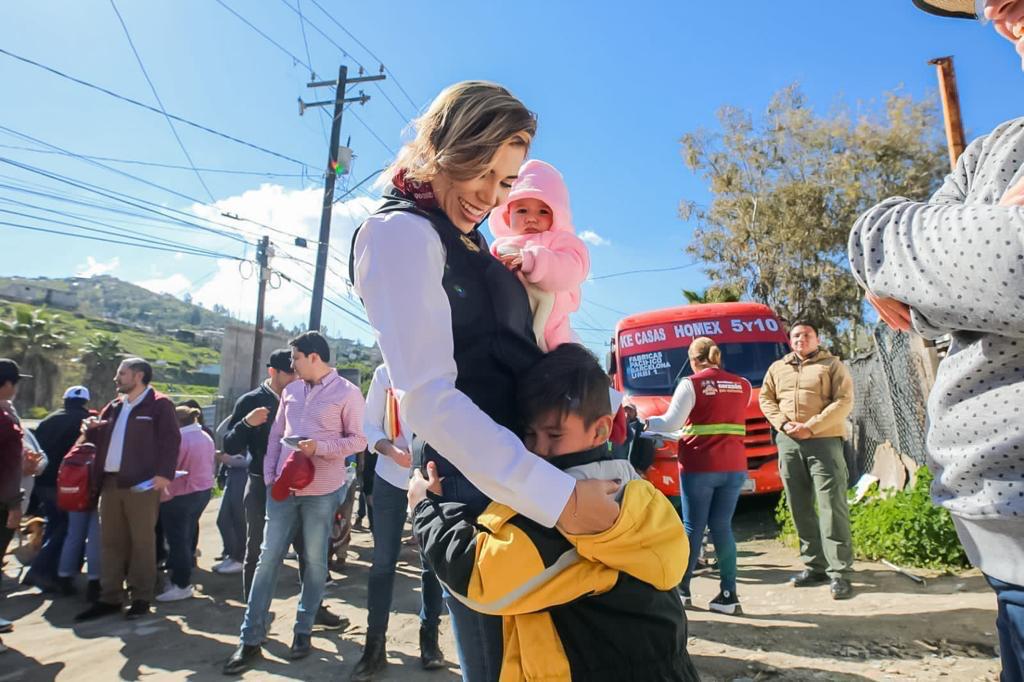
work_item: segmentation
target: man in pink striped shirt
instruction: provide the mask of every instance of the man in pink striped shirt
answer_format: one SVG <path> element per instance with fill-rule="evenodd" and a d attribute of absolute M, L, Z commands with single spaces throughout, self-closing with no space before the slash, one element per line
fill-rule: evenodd
<path fill-rule="evenodd" d="M 301 528 L 303 561 L 300 599 L 290 656 L 294 660 L 310 654 L 310 637 L 327 578 L 327 544 L 334 513 L 346 488 L 345 458 L 366 449 L 367 442 L 362 430 L 365 403 L 359 388 L 340 376 L 329 364 L 330 350 L 325 337 L 311 330 L 290 341 L 293 368 L 300 381 L 294 381 L 283 390 L 276 418 L 271 429 L 264 464 L 264 476 L 268 491 L 281 475 L 289 455 L 307 457 L 314 463 L 315 473 L 312 483 L 300 489 L 293 489 L 284 501 L 267 498 L 267 520 L 263 547 L 254 577 L 241 630 L 241 643 L 224 667 L 224 673 L 240 673 L 262 656 L 261 645 L 266 633 L 268 612 L 276 585 L 278 570 L 295 533 Z M 282 438 L 300 437 L 296 449 L 283 444 Z"/>

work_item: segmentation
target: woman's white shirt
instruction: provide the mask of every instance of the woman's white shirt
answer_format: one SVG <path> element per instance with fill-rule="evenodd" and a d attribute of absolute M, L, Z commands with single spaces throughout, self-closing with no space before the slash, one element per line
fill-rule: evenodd
<path fill-rule="evenodd" d="M 370 448 L 375 450 L 375 445 L 382 440 L 390 440 L 384 429 L 387 399 L 387 392 L 391 385 L 385 365 L 380 365 L 375 371 L 366 398 L 366 409 L 364 417 L 363 429 Z M 407 491 L 410 472 L 410 468 L 400 466 L 392 457 L 378 451 L 375 473 L 388 483 Z M 397 448 L 408 451 L 409 445 L 403 432 L 392 441 Z M 401 399 L 401 391 L 395 390 L 396 396 Z"/>
<path fill-rule="evenodd" d="M 696 398 L 694 384 L 687 376 L 678 382 L 667 410 L 663 415 L 649 418 L 647 430 L 651 432 L 662 433 L 671 433 L 682 429 L 690 413 L 695 405 Z"/>
<path fill-rule="evenodd" d="M 514 433 L 496 423 L 455 386 L 456 374 L 450 303 L 442 285 L 446 255 L 439 236 L 426 218 L 406 212 L 394 212 L 368 218 L 354 243 L 355 285 L 374 329 L 393 386 L 405 392 L 400 401 L 400 414 L 407 432 L 416 433 L 453 464 L 484 494 L 547 527 L 554 526 L 574 487 L 574 479 L 526 449 Z"/>

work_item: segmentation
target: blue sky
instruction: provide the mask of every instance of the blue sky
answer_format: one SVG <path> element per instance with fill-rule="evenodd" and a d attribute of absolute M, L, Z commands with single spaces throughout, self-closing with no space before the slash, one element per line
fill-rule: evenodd
<path fill-rule="evenodd" d="M 715 126 L 715 111 L 725 103 L 760 111 L 779 88 L 799 81 L 812 104 L 824 110 L 839 98 L 850 102 L 874 100 L 898 86 L 917 97 L 937 97 L 931 57 L 954 54 L 968 134 L 979 134 L 1024 111 L 1024 78 L 1011 46 L 980 24 L 934 19 L 915 10 L 909 0 L 867 0 L 863 2 L 518 2 L 371 3 L 316 0 L 349 34 L 310 0 L 182 0 L 174 2 L 115 1 L 162 103 L 173 113 L 304 162 L 310 169 L 177 123 L 175 128 L 196 167 L 280 174 L 268 176 L 203 171 L 207 191 L 192 171 L 109 162 L 110 166 L 176 191 L 179 196 L 74 158 L 10 147 L 47 148 L 0 129 L 0 157 L 176 210 L 214 218 L 254 241 L 265 229 L 218 216 L 225 209 L 286 232 L 315 236 L 326 152 L 325 117 L 314 110 L 299 118 L 297 101 L 329 98 L 305 88 L 309 75 L 308 61 L 320 78 L 334 78 L 341 62 L 375 72 L 381 58 L 397 80 L 361 87 L 373 100 L 346 113 L 342 132 L 357 154 L 350 185 L 388 163 L 409 118 L 450 82 L 477 77 L 504 83 L 540 115 L 540 130 L 531 154 L 559 166 L 568 181 L 578 230 L 593 231 L 592 274 L 576 324 L 587 343 L 598 351 L 620 314 L 679 304 L 681 288 L 701 289 L 707 282 L 700 267 L 618 276 L 621 272 L 684 266 L 692 228 L 675 215 L 680 200 L 708 201 L 706 189 L 680 161 L 678 139 L 690 129 Z M 79 154 L 178 165 L 188 164 L 164 118 L 0 55 L 1 125 Z M 247 264 L 181 253 L 149 251 L 0 226 L 4 274 L 56 277 L 104 272 L 213 305 L 219 303 L 251 319 L 256 289 Z M 0 8 L 0 47 L 149 104 L 157 105 L 109 0 L 2 4 Z M 107 211 L 116 201 L 0 162 L 0 221 L 67 231 L 74 229 L 8 211 L 84 224 L 86 218 L 143 235 L 231 256 L 252 256 L 252 247 L 226 237 Z M 308 297 L 299 287 L 284 282 L 268 296 L 268 311 L 291 325 L 308 317 Z M 335 249 L 344 259 L 353 224 L 365 216 L 372 197 L 356 189 L 336 212 Z M 313 251 L 290 247 L 282 233 L 270 233 L 281 254 L 274 264 L 294 279 L 310 285 L 313 276 L 294 259 L 313 261 Z M 327 306 L 323 320 L 332 332 L 369 341 L 369 332 L 349 315 Z M 353 309 L 337 276 L 331 275 L 332 298 Z M 277 47 L 226 9 L 225 4 L 281 46 Z M 306 52 L 297 9 L 305 16 Z M 103 204 L 84 207 L 54 197 Z M 76 213 L 72 219 L 42 209 Z M 349 53 L 347 58 L 319 30 Z"/>

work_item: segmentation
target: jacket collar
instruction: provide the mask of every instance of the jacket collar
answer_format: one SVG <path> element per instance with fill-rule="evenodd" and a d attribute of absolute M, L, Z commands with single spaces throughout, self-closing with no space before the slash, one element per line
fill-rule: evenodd
<path fill-rule="evenodd" d="M 133 401 L 129 401 L 123 396 L 117 399 L 117 402 L 119 406 L 127 405 L 132 408 L 136 407 L 154 394 L 154 390 L 150 385 Z"/>
<path fill-rule="evenodd" d="M 803 364 L 808 364 L 822 361 L 832 356 L 827 350 L 820 348 L 806 358 L 801 358 L 799 354 L 794 350 L 783 359 L 787 363 L 795 366 Z"/>
<path fill-rule="evenodd" d="M 560 470 L 565 470 L 575 467 L 602 461 L 614 459 L 610 451 L 607 441 L 588 450 L 549 458 L 547 461 Z"/>
<path fill-rule="evenodd" d="M 180 431 L 182 434 L 191 432 L 196 431 L 202 430 L 202 426 L 198 423 L 194 423 L 180 427 Z"/>

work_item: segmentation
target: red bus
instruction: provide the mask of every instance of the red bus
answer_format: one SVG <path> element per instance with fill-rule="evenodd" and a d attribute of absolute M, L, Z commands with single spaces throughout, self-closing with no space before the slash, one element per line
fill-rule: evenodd
<path fill-rule="evenodd" d="M 772 438 L 771 426 L 760 411 L 758 400 L 759 390 L 768 366 L 789 351 L 787 335 L 781 322 L 767 306 L 755 303 L 717 303 L 713 304 L 694 304 L 635 314 L 622 319 L 616 326 L 609 366 L 616 389 L 626 392 L 641 418 L 662 414 L 667 408 L 678 381 L 692 372 L 688 362 L 687 350 L 692 339 L 703 336 L 712 338 L 721 347 L 724 370 L 746 377 L 754 389 L 747 411 L 745 443 L 748 461 L 748 475 L 743 494 L 773 493 L 782 490 L 776 447 Z M 666 442 L 656 452 L 654 463 L 645 475 L 659 490 L 677 502 L 679 495 L 678 442 Z"/>

